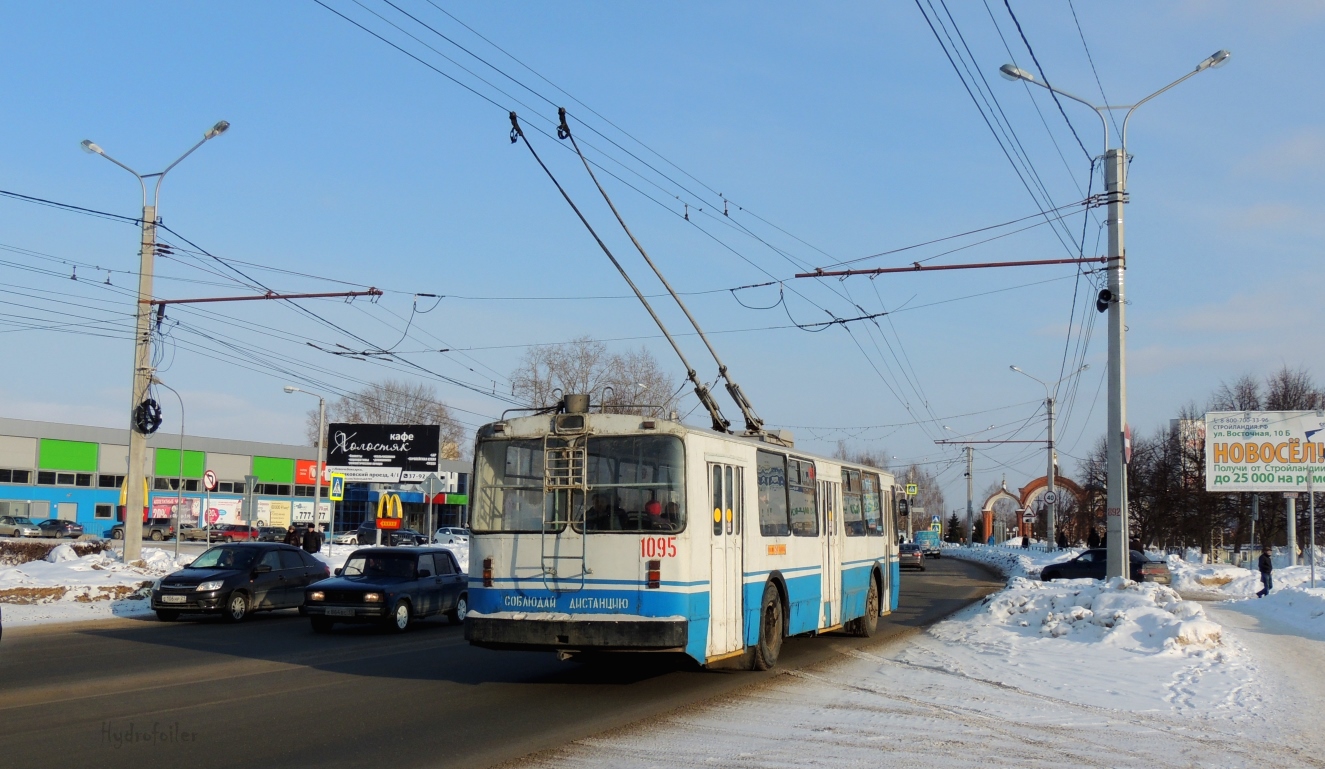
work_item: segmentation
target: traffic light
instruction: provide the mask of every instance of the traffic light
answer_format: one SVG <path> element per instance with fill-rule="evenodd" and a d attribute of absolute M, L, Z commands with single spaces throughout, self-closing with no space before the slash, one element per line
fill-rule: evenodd
<path fill-rule="evenodd" d="M 910 513 L 910 501 L 905 498 L 899 498 L 898 503 L 898 515 L 904 517 L 908 517 Z"/>

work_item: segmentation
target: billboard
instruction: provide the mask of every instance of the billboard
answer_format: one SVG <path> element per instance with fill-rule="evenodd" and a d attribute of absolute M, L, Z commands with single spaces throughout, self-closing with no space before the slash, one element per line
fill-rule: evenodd
<path fill-rule="evenodd" d="M 297 523 L 309 523 L 313 521 L 313 510 L 314 502 L 310 500 L 295 500 L 292 505 L 292 522 Z M 317 523 L 331 523 L 331 502 L 323 499 L 318 506 Z"/>
<path fill-rule="evenodd" d="M 296 460 L 295 483 L 301 485 L 314 485 L 317 472 L 317 462 L 314 460 Z M 329 473 L 326 472 L 328 468 L 324 464 L 324 476 L 322 482 L 323 487 L 329 485 Z"/>
<path fill-rule="evenodd" d="M 394 425 L 333 423 L 328 426 L 328 443 L 327 466 L 330 472 L 344 474 L 347 482 L 417 483 L 438 470 L 440 427 L 436 425 Z"/>
<path fill-rule="evenodd" d="M 1317 490 L 1325 487 L 1325 411 L 1287 411 L 1271 412 L 1249 411 L 1245 412 L 1208 412 L 1205 419 L 1206 490 L 1216 492 L 1305 492 L 1308 488 L 1308 475 L 1314 475 L 1312 482 Z"/>

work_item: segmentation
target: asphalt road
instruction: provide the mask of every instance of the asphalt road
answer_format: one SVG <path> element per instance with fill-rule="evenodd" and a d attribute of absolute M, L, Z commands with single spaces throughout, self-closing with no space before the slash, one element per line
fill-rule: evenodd
<path fill-rule="evenodd" d="M 560 662 L 550 653 L 493 652 L 467 646 L 458 627 L 432 620 L 399 637 L 373 628 L 344 628 L 329 636 L 315 635 L 296 613 L 260 614 L 237 627 L 209 620 L 164 624 L 148 620 L 122 620 L 8 630 L 0 644 L 0 765 L 18 767 L 110 767 L 187 766 L 193 769 L 232 767 L 484 767 L 757 684 L 771 673 L 701 670 L 682 659 L 640 655 L 610 666 Z M 979 565 L 944 558 L 923 573 L 905 572 L 900 610 L 881 622 L 881 635 L 868 640 L 839 635 L 788 639 L 778 666 L 803 668 L 837 657 L 836 650 L 880 645 L 916 631 L 998 588 L 1002 581 Z"/>

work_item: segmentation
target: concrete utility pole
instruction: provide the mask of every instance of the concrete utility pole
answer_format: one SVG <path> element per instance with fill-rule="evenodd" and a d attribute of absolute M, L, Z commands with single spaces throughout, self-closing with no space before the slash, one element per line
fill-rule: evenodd
<path fill-rule="evenodd" d="M 966 473 L 967 487 L 966 521 L 967 533 L 967 545 L 974 544 L 973 526 L 973 448 L 969 445 L 965 447 L 967 463 Z"/>
<path fill-rule="evenodd" d="M 314 481 L 314 507 L 311 528 L 316 531 L 320 511 L 321 487 L 325 470 L 324 443 L 324 437 L 326 430 L 325 398 L 318 394 L 310 392 L 294 386 L 287 385 L 283 388 L 285 393 L 303 393 L 317 398 L 319 402 L 319 419 L 318 423 L 317 448 L 316 477 Z M 329 516 L 326 539 L 329 554 L 331 552 L 332 538 L 334 533 L 332 523 Z"/>
<path fill-rule="evenodd" d="M 1198 64 L 1192 71 L 1132 105 L 1098 105 L 1037 80 L 1034 76 L 1012 64 L 1005 64 L 999 69 L 1005 78 L 1037 84 L 1059 95 L 1090 107 L 1100 117 L 1104 139 L 1104 164 L 1107 210 L 1108 242 L 1108 288 L 1101 291 L 1097 301 L 1097 309 L 1108 312 L 1108 404 L 1106 433 L 1107 451 L 1107 559 L 1106 577 L 1129 576 L 1129 545 L 1124 431 L 1126 427 L 1126 372 L 1124 308 L 1125 302 L 1123 272 L 1126 266 L 1123 227 L 1123 206 L 1127 201 L 1126 183 L 1127 163 L 1127 127 L 1133 112 L 1143 104 L 1202 71 L 1225 64 L 1230 57 L 1228 50 L 1220 50 Z M 1121 149 L 1109 149 L 1109 131 L 1106 113 L 1115 110 L 1126 110 L 1121 132 Z"/>
<path fill-rule="evenodd" d="M 1055 517 L 1057 496 L 1055 482 L 1056 470 L 1054 428 L 1054 399 L 1053 395 L 1060 383 L 1080 374 L 1089 368 L 1089 364 L 1085 364 L 1075 371 L 1052 383 L 1046 383 L 1014 365 L 1009 368 L 1040 383 L 1045 389 L 1045 400 L 1047 412 L 1047 451 L 1046 490 L 1044 495 L 1046 512 L 1046 533 L 1047 549 L 1051 551 L 1056 549 L 1056 524 Z"/>
<path fill-rule="evenodd" d="M 151 365 L 151 306 L 158 204 L 161 184 L 167 173 L 207 141 L 225 132 L 230 124 L 222 119 L 205 133 L 201 140 L 162 171 L 143 175 L 113 158 L 91 140 L 84 140 L 81 145 L 85 151 L 102 156 L 135 176 L 140 183 L 142 194 L 142 220 L 138 298 L 136 311 L 135 349 L 131 393 L 129 444 L 125 502 L 124 541 L 124 561 L 131 562 L 141 559 L 142 517 L 147 501 L 143 490 L 146 473 L 147 436 L 157 428 L 150 423 L 147 404 L 149 383 L 153 371 Z M 149 206 L 146 179 L 156 178 L 153 198 Z"/>
<path fill-rule="evenodd" d="M 1286 501 L 1286 536 L 1289 559 L 1289 566 L 1298 566 L 1297 551 L 1296 521 L 1297 515 L 1296 506 L 1297 492 L 1285 492 L 1283 495 Z"/>

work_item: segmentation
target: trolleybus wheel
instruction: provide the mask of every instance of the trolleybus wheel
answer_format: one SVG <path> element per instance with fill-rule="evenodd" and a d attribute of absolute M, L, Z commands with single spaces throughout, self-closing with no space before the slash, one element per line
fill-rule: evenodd
<path fill-rule="evenodd" d="M 864 616 L 852 621 L 851 631 L 854 635 L 867 638 L 873 636 L 877 631 L 879 616 L 879 595 L 877 583 L 871 574 L 865 605 Z"/>
<path fill-rule="evenodd" d="M 779 593 L 775 585 L 770 582 L 766 586 L 761 604 L 760 619 L 760 636 L 754 652 L 754 669 L 759 670 L 769 670 L 775 666 L 783 643 L 784 623 L 783 609 Z"/>

